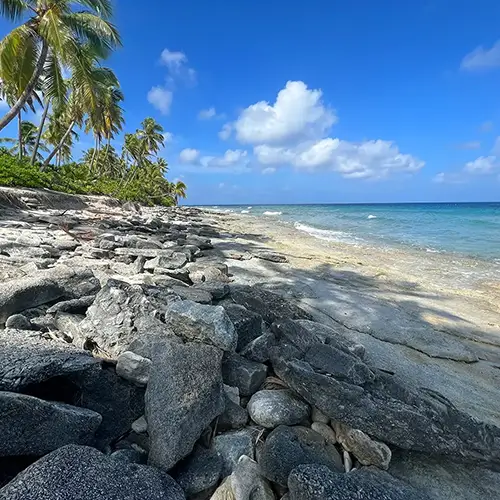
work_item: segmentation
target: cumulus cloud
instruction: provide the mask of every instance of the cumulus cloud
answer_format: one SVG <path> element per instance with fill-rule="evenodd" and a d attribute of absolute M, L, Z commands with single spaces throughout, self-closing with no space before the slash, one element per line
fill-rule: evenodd
<path fill-rule="evenodd" d="M 337 120 L 334 112 L 322 103 L 322 90 L 310 90 L 303 81 L 289 81 L 284 88 L 278 93 L 275 103 L 271 104 L 265 101 L 261 101 L 246 108 L 240 115 L 234 125 L 237 138 L 241 143 L 258 144 L 269 144 L 284 145 L 294 142 L 304 140 L 323 135 Z"/>
<path fill-rule="evenodd" d="M 147 96 L 148 102 L 151 104 L 163 114 L 168 115 L 170 111 L 171 103 L 172 105 L 173 93 L 162 86 L 156 86 L 152 87 Z"/>
<path fill-rule="evenodd" d="M 497 166 L 497 160 L 496 156 L 490 156 L 486 157 L 482 156 L 473 161 L 466 163 L 464 170 L 465 172 L 473 174 L 487 174 L 492 173 Z"/>
<path fill-rule="evenodd" d="M 461 69 L 468 71 L 482 70 L 494 68 L 500 66 L 500 39 L 492 47 L 488 49 L 481 46 L 478 47 L 464 57 L 461 63 Z"/>
<path fill-rule="evenodd" d="M 165 144 L 167 144 L 173 142 L 174 137 L 172 132 L 165 132 L 163 135 Z"/>
<path fill-rule="evenodd" d="M 448 172 L 440 172 L 433 177 L 433 182 L 440 184 L 462 184 L 466 182 L 466 179 L 464 175 L 460 173 Z"/>
<path fill-rule="evenodd" d="M 231 123 L 227 123 L 225 124 L 224 124 L 218 135 L 220 139 L 225 140 L 229 139 L 233 130 L 233 126 Z"/>
<path fill-rule="evenodd" d="M 201 158 L 200 163 L 207 171 L 227 173 L 239 173 L 248 171 L 249 160 L 247 151 L 239 149 L 234 150 L 228 149 L 222 156 L 205 156 Z"/>
<path fill-rule="evenodd" d="M 188 148 L 186 148 L 181 151 L 179 155 L 179 159 L 180 163 L 185 164 L 189 164 L 193 165 L 198 163 L 199 161 L 200 155 L 200 151 L 196 149 Z"/>
<path fill-rule="evenodd" d="M 196 71 L 188 65 L 188 59 L 184 52 L 176 51 L 171 51 L 168 49 L 164 49 L 161 54 L 160 59 L 161 64 L 167 67 L 168 71 L 168 77 L 171 81 L 182 80 L 189 84 L 196 84 Z"/>
<path fill-rule="evenodd" d="M 212 107 L 207 109 L 199 111 L 198 118 L 201 120 L 210 120 L 210 119 L 215 117 L 217 113 L 214 107 Z"/>
<path fill-rule="evenodd" d="M 347 178 L 359 179 L 372 178 L 383 178 L 395 173 L 415 173 L 423 167 L 425 163 L 410 155 L 402 153 L 393 142 L 381 140 L 375 140 L 355 143 L 328 136 L 337 119 L 335 112 L 323 102 L 321 89 L 310 89 L 303 81 L 289 81 L 284 88 L 280 90 L 273 105 L 263 100 L 244 109 L 232 126 L 236 133 L 236 139 L 241 143 L 253 145 L 253 152 L 256 159 L 264 168 L 273 169 L 280 166 L 291 166 L 300 170 L 313 172 L 319 170 L 334 171 Z M 229 126 L 218 135 L 228 136 L 231 130 Z"/>
<path fill-rule="evenodd" d="M 276 172 L 276 168 L 272 167 L 267 167 L 263 169 L 262 172 L 263 175 L 268 175 L 272 174 Z"/>

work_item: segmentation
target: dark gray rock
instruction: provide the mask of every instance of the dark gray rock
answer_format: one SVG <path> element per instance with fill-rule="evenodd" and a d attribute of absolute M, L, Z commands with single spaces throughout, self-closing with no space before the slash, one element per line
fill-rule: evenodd
<path fill-rule="evenodd" d="M 253 312 L 238 304 L 229 303 L 224 305 L 225 310 L 235 327 L 238 337 L 237 352 L 239 352 L 247 346 L 253 340 L 262 335 L 262 317 L 258 314 Z"/>
<path fill-rule="evenodd" d="M 157 469 L 143 465 L 127 464 L 106 456 L 97 450 L 89 447 L 71 445 L 60 448 L 40 459 L 0 490 L 0 500 L 7 500 L 163 500 L 185 500 L 184 493 L 171 477 Z"/>
<path fill-rule="evenodd" d="M 20 330 L 32 330 L 34 329 L 30 321 L 24 315 L 20 314 L 15 314 L 9 317 L 8 317 L 5 323 L 5 327 Z"/>
<path fill-rule="evenodd" d="M 289 426 L 298 424 L 305 421 L 310 414 L 310 409 L 309 405 L 297 397 L 289 390 L 262 390 L 254 394 L 247 405 L 247 409 L 251 419 L 257 424 L 267 428 L 272 429 L 280 425 L 285 425 Z"/>
<path fill-rule="evenodd" d="M 234 351 L 237 341 L 236 333 L 233 324 L 221 306 L 213 306 L 203 305 L 190 301 L 177 301 L 170 304 L 166 311 L 166 321 L 175 334 L 188 341 L 192 341 L 201 342 L 215 346 L 225 351 Z"/>
<path fill-rule="evenodd" d="M 171 288 L 182 300 L 186 300 L 196 302 L 200 304 L 210 305 L 212 302 L 212 296 L 209 292 L 193 287 L 188 287 L 172 286 Z"/>
<path fill-rule="evenodd" d="M 141 249 L 159 249 L 163 248 L 162 244 L 160 242 L 150 238 L 146 239 L 137 239 L 136 246 L 136 248 Z"/>
<path fill-rule="evenodd" d="M 222 351 L 214 347 L 196 343 L 184 344 L 167 343 L 157 346 L 153 355 L 153 362 L 146 394 L 146 416 L 150 441 L 149 464 L 168 470 L 191 452 L 197 440 L 214 419 L 224 411 L 224 396 L 221 372 L 221 363 Z"/>
<path fill-rule="evenodd" d="M 245 455 L 253 459 L 255 452 L 255 442 L 257 435 L 257 431 L 248 428 L 235 431 L 227 432 L 214 437 L 212 444 L 213 450 L 221 456 L 223 462 L 222 477 L 229 476 L 233 471 L 241 456 Z"/>
<path fill-rule="evenodd" d="M 214 248 L 213 247 L 213 246 L 210 239 L 195 235 L 188 235 L 188 236 L 185 241 L 185 244 L 190 245 L 196 246 L 202 250 L 206 250 Z"/>
<path fill-rule="evenodd" d="M 242 396 L 250 396 L 256 392 L 263 383 L 267 374 L 267 366 L 261 363 L 251 361 L 237 354 L 227 354 L 222 365 L 222 373 L 225 384 L 238 388 Z"/>
<path fill-rule="evenodd" d="M 344 470 L 340 455 L 334 446 L 325 440 L 322 436 L 311 429 L 304 427 L 293 427 L 279 426 L 269 434 L 260 455 L 259 460 L 264 476 L 282 486 L 286 486 L 290 472 L 301 464 L 314 464 L 326 466 L 329 470 L 338 471 Z"/>
<path fill-rule="evenodd" d="M 112 366 L 103 366 L 102 368 L 89 370 L 81 374 L 69 375 L 63 379 L 65 385 L 71 384 L 70 389 L 75 388 L 71 396 L 71 403 L 97 412 L 102 416 L 102 422 L 96 433 L 96 446 L 102 449 L 130 430 L 132 423 L 145 412 L 144 399 L 145 389 L 119 377 Z"/>
<path fill-rule="evenodd" d="M 157 274 L 170 277 L 180 281 L 186 284 L 191 284 L 191 281 L 189 277 L 189 269 L 185 268 L 175 269 L 169 269 L 158 267 L 154 269 L 154 273 Z"/>
<path fill-rule="evenodd" d="M 267 332 L 252 341 L 243 348 L 240 352 L 241 355 L 253 361 L 264 363 L 269 361 L 271 348 L 275 345 L 276 340 L 274 334 L 271 332 Z"/>
<path fill-rule="evenodd" d="M 174 478 L 184 491 L 187 496 L 190 497 L 209 489 L 217 485 L 221 476 L 223 465 L 223 461 L 219 454 L 209 449 L 197 447 L 190 456 L 185 459 L 178 464 L 171 473 Z"/>
<path fill-rule="evenodd" d="M 212 297 L 213 300 L 218 300 L 222 299 L 228 295 L 230 291 L 229 287 L 226 283 L 214 282 L 203 282 L 203 283 L 196 284 L 194 288 L 208 292 Z"/>
<path fill-rule="evenodd" d="M 89 410 L 61 403 L 45 401 L 31 396 L 9 392 L 0 392 L 0 429 L 2 429 L 2 437 L 0 441 L 0 456 L 14 456 L 27 455 L 40 456 L 68 444 L 93 444 L 94 435 L 102 420 L 99 414 Z"/>
<path fill-rule="evenodd" d="M 493 499 L 497 497 L 500 490 L 500 473 L 492 471 L 482 467 L 455 463 L 449 460 L 445 460 L 441 457 L 432 457 L 428 455 L 412 452 L 406 452 L 399 450 L 394 453 L 390 469 L 392 475 L 426 494 L 433 500 L 476 500 Z"/>
<path fill-rule="evenodd" d="M 500 469 L 500 446 L 493 443 L 500 443 L 500 428 L 480 422 L 460 411 L 441 395 L 432 391 L 423 389 L 419 391 L 406 389 L 391 376 L 383 372 L 373 371 L 366 366 L 362 370 L 360 358 L 352 354 L 350 361 L 346 353 L 326 344 L 318 344 L 300 349 L 289 344 L 273 348 L 272 361 L 274 371 L 293 390 L 333 420 L 344 423 L 355 429 L 359 429 L 377 440 L 406 449 L 448 456 L 452 460 L 484 464 L 490 467 Z M 340 368 L 336 361 L 343 360 L 344 367 Z"/>
<path fill-rule="evenodd" d="M 230 285 L 231 291 L 230 295 L 233 301 L 262 316 L 265 322 L 269 325 L 278 320 L 291 319 L 303 319 L 312 320 L 311 315 L 296 305 L 276 294 L 263 289 L 257 286 L 237 285 Z"/>
<path fill-rule="evenodd" d="M 308 464 L 300 466 L 293 470 L 289 476 L 288 485 L 290 489 L 290 500 L 342 500 L 346 499 L 367 500 L 430 500 L 429 496 L 417 491 L 386 473 L 368 468 L 360 469 L 348 474 L 340 474 L 332 471 L 325 466 Z"/>
<path fill-rule="evenodd" d="M 139 386 L 146 386 L 149 379 L 149 373 L 151 364 L 151 360 L 138 355 L 130 351 L 125 351 L 117 358 L 116 372 L 119 376 Z"/>
<path fill-rule="evenodd" d="M 273 252 L 259 252 L 254 255 L 259 259 L 268 261 L 276 263 L 284 263 L 288 262 L 287 256 Z"/>
<path fill-rule="evenodd" d="M 138 450 L 133 448 L 123 448 L 111 453 L 110 457 L 116 460 L 129 464 L 135 464 L 146 465 L 147 461 L 147 453 Z"/>
<path fill-rule="evenodd" d="M 226 391 L 226 400 L 224 412 L 220 415 L 217 424 L 217 428 L 223 431 L 233 429 L 239 429 L 245 426 L 248 421 L 248 413 L 246 409 L 242 407 L 229 396 Z"/>
<path fill-rule="evenodd" d="M 63 312 L 77 314 L 84 314 L 94 301 L 96 295 L 90 295 L 79 298 L 66 301 L 59 302 L 46 310 L 47 314 L 55 314 L 59 312 Z"/>
<path fill-rule="evenodd" d="M 99 365 L 99 361 L 94 358 L 87 352 L 78 349 L 67 343 L 43 340 L 39 332 L 18 331 L 10 329 L 6 331 L 0 331 L 0 391 L 8 391 L 19 392 L 24 391 L 31 386 L 39 384 L 56 377 L 64 377 L 72 374 L 77 377 Z"/>
<path fill-rule="evenodd" d="M 99 282 L 94 276 L 91 270 L 85 269 L 74 269 L 64 266 L 60 266 L 47 270 L 39 271 L 36 275 L 0 283 L 0 324 L 4 324 L 8 317 L 16 313 L 61 299 L 73 299 L 96 293 L 100 287 Z"/>
<path fill-rule="evenodd" d="M 210 283 L 228 283 L 229 279 L 226 273 L 222 271 L 217 267 L 212 265 L 203 268 L 199 268 L 199 266 L 194 267 L 190 267 L 190 272 L 189 276 L 191 281 L 195 284 Z"/>
<path fill-rule="evenodd" d="M 124 247 L 122 248 L 118 248 L 114 251 L 116 255 L 121 255 L 133 257 L 145 257 L 151 259 L 158 257 L 171 257 L 173 253 L 173 249 L 141 249 Z"/>
<path fill-rule="evenodd" d="M 131 285 L 127 283 L 115 280 L 109 280 L 97 295 L 94 302 L 87 312 L 86 319 L 79 325 L 83 336 L 81 343 L 98 354 L 105 353 L 108 357 L 115 358 L 128 349 L 129 345 L 138 338 L 150 335 L 157 335 L 167 338 L 174 335 L 160 319 L 160 315 L 168 305 L 169 300 L 175 300 L 174 296 L 156 288 L 138 285 Z"/>

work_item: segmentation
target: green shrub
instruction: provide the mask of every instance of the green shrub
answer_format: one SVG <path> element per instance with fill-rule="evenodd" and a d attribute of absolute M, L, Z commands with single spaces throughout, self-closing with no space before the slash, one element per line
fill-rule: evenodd
<path fill-rule="evenodd" d="M 41 172 L 38 166 L 31 166 L 28 161 L 21 161 L 13 156 L 5 150 L 0 150 L 0 185 L 14 187 L 45 188 L 50 188 L 53 183 L 53 176 L 48 172 Z"/>

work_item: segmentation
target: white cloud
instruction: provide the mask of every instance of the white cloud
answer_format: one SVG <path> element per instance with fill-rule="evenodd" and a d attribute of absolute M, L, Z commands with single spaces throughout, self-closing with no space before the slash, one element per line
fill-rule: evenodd
<path fill-rule="evenodd" d="M 196 71 L 192 68 L 188 66 L 188 59 L 184 52 L 176 51 L 171 51 L 168 49 L 164 49 L 161 54 L 160 59 L 160 63 L 168 68 L 169 75 L 168 76 L 172 83 L 177 79 L 182 80 L 189 84 L 196 84 Z"/>
<path fill-rule="evenodd" d="M 207 109 L 199 111 L 198 118 L 201 120 L 209 120 L 212 118 L 216 117 L 217 115 L 216 111 L 214 107 L 212 107 Z"/>
<path fill-rule="evenodd" d="M 173 133 L 169 132 L 165 132 L 163 135 L 165 143 L 166 144 L 172 143 L 174 138 Z"/>
<path fill-rule="evenodd" d="M 225 140 L 229 139 L 233 129 L 233 125 L 231 123 L 227 123 L 225 124 L 224 124 L 218 135 L 220 139 Z"/>
<path fill-rule="evenodd" d="M 497 165 L 497 158 L 494 156 L 490 156 L 486 157 L 482 156 L 473 161 L 466 163 L 466 164 L 463 170 L 468 173 L 475 174 L 488 174 L 493 172 Z"/>
<path fill-rule="evenodd" d="M 223 189 L 225 187 L 225 183 L 221 182 L 222 183 L 219 183 L 218 187 L 220 188 L 218 189 Z"/>
<path fill-rule="evenodd" d="M 198 163 L 200 156 L 200 151 L 196 149 L 188 148 L 186 148 L 181 151 L 179 155 L 179 159 L 180 163 L 187 164 L 194 164 Z"/>
<path fill-rule="evenodd" d="M 254 153 L 261 164 L 268 165 L 291 165 L 299 169 L 308 171 L 323 170 L 328 170 L 340 173 L 343 177 L 356 179 L 371 178 L 383 178 L 395 173 L 413 173 L 418 171 L 424 166 L 423 162 L 408 154 L 402 154 L 393 142 L 378 140 L 353 143 L 335 138 L 328 138 L 317 141 L 303 143 L 291 148 L 277 148 L 264 145 L 255 147 Z"/>
<path fill-rule="evenodd" d="M 489 69 L 500 66 L 500 39 L 490 49 L 486 49 L 482 46 L 478 47 L 464 57 L 461 63 L 461 69 L 464 70 L 471 71 L 485 69 Z"/>
<path fill-rule="evenodd" d="M 465 178 L 462 173 L 444 172 L 440 172 L 433 177 L 433 182 L 441 184 L 462 184 L 466 182 Z"/>
<path fill-rule="evenodd" d="M 282 145 L 323 135 L 337 120 L 333 111 L 323 105 L 321 100 L 322 94 L 321 90 L 310 90 L 303 81 L 289 81 L 284 88 L 278 93 L 275 103 L 272 105 L 265 101 L 261 101 L 246 108 L 240 115 L 234 126 L 238 140 L 243 143 L 257 144 L 271 144 Z"/>
<path fill-rule="evenodd" d="M 169 114 L 172 101 L 173 97 L 173 93 L 165 88 L 161 86 L 152 87 L 147 96 L 148 102 L 150 103 L 163 114 L 165 115 Z"/>
<path fill-rule="evenodd" d="M 263 169 L 262 172 L 263 175 L 268 175 L 272 174 L 276 172 L 276 168 L 272 167 L 267 167 Z"/>
<path fill-rule="evenodd" d="M 328 136 L 337 119 L 334 111 L 323 103 L 321 90 L 309 89 L 303 81 L 289 81 L 278 94 L 274 104 L 262 101 L 252 105 L 243 110 L 233 125 L 238 142 L 252 144 L 255 158 L 265 168 L 269 169 L 281 166 L 291 166 L 297 169 L 307 171 L 327 170 L 336 172 L 347 178 L 359 179 L 370 178 L 383 178 L 396 173 L 413 173 L 419 171 L 425 163 L 408 154 L 401 153 L 396 145 L 389 141 L 374 140 L 355 143 Z M 224 139 L 229 136 L 232 124 L 227 124 L 218 135 Z"/>
<path fill-rule="evenodd" d="M 247 151 L 238 149 L 239 150 L 232 150 L 228 149 L 223 156 L 219 157 L 208 156 L 201 158 L 201 164 L 209 168 L 213 167 L 217 167 L 221 168 L 238 166 L 246 166 L 248 163 L 247 155 L 248 155 Z"/>

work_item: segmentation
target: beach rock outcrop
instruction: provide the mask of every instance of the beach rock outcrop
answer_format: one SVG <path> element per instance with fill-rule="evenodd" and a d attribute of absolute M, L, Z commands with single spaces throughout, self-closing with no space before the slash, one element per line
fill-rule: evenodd
<path fill-rule="evenodd" d="M 191 452 L 197 440 L 214 419 L 224 411 L 224 396 L 221 369 L 222 351 L 214 347 L 198 343 L 181 344 L 165 342 L 156 346 L 153 355 L 149 381 L 146 393 L 146 417 L 150 439 L 149 463 L 167 471 Z"/>
<path fill-rule="evenodd" d="M 158 469 L 142 465 L 128 464 L 105 455 L 91 447 L 70 445 L 60 448 L 45 456 L 26 469 L 7 485 L 0 489 L 0 500 L 40 500 L 44 499 L 73 500 L 118 500 L 124 498 L 128 500 L 185 500 L 185 496 L 179 485 L 169 476 Z"/>
<path fill-rule="evenodd" d="M 249 310 L 259 314 L 269 325 L 278 320 L 291 319 L 302 319 L 311 320 L 313 319 L 309 313 L 289 301 L 274 293 L 263 289 L 257 286 L 239 285 L 230 285 L 230 296 L 232 301 L 245 307 Z"/>

